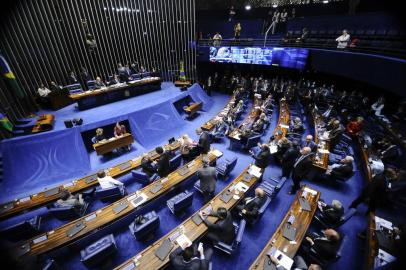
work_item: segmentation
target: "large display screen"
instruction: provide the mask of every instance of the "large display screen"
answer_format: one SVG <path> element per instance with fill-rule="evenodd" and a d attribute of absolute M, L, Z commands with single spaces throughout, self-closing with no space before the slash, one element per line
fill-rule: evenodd
<path fill-rule="evenodd" d="M 210 62 L 231 63 L 253 64 L 262 65 L 269 65 L 299 69 L 304 69 L 305 67 L 308 55 L 308 49 L 298 48 L 264 47 L 266 48 L 254 47 L 240 47 L 232 46 L 230 47 L 210 47 Z"/>

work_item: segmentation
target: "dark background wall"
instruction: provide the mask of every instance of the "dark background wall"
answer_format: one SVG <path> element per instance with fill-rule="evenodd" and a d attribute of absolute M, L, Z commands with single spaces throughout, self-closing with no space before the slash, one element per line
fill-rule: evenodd
<path fill-rule="evenodd" d="M 195 0 L 36 0 L 2 1 L 2 6 L 0 22 L 0 51 L 6 58 L 20 83 L 27 94 L 33 95 L 41 82 L 47 83 L 53 80 L 63 85 L 67 84 L 68 71 L 73 70 L 79 72 L 82 66 L 88 69 L 92 77 L 99 76 L 105 78 L 116 71 L 117 62 L 126 63 L 136 61 L 150 69 L 154 68 L 159 69 L 166 80 L 173 80 L 179 73 L 179 64 L 182 59 L 185 63 L 186 75 L 191 78 L 195 78 L 195 51 L 194 47 L 195 25 Z M 91 52 L 86 45 L 86 33 L 92 34 L 95 38 L 97 46 L 95 50 Z M 2 93 L 0 99 L 11 104 L 12 100 L 4 99 L 6 94 Z M 7 91 L 4 86 L 0 85 L 1 92 Z"/>

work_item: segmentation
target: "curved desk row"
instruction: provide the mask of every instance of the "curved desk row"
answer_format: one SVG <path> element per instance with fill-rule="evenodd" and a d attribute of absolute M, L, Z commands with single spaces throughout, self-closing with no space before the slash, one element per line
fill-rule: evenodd
<path fill-rule="evenodd" d="M 201 129 L 207 131 L 211 131 L 222 118 L 227 115 L 230 110 L 234 107 L 235 103 L 235 98 L 233 95 L 225 107 L 214 117 L 201 126 Z"/>
<path fill-rule="evenodd" d="M 312 113 L 313 120 L 315 131 L 315 142 L 318 146 L 317 152 L 313 161 L 313 166 L 317 168 L 325 171 L 328 167 L 329 158 L 330 144 L 328 140 L 323 140 L 322 138 L 322 134 L 320 134 L 320 127 L 325 125 L 323 118 L 320 114 L 316 113 Z"/>
<path fill-rule="evenodd" d="M 59 199 L 64 189 L 67 189 L 69 192 L 74 193 L 82 191 L 98 184 L 97 178 L 97 174 L 92 174 L 50 189 L 45 190 L 16 200 L 5 203 L 0 206 L 0 219 L 8 218 L 16 215 L 22 212 L 44 205 Z M 108 169 L 109 173 L 112 177 L 116 177 L 128 173 L 132 170 L 141 166 L 142 155 L 131 160 L 120 163 Z M 171 144 L 165 145 L 164 149 L 174 151 L 180 148 L 180 142 L 176 141 Z M 161 156 L 154 151 L 156 150 L 148 152 L 149 157 L 154 160 L 158 159 Z"/>
<path fill-rule="evenodd" d="M 320 192 L 306 186 L 297 193 L 295 199 L 287 213 L 270 240 L 251 266 L 250 267 L 251 270 L 264 269 L 264 263 L 268 261 L 269 257 L 268 254 L 272 248 L 275 248 L 283 253 L 292 259 L 298 250 L 311 222 L 317 208 L 317 204 L 320 197 Z M 294 241 L 291 241 L 284 236 L 285 226 L 295 227 L 296 232 Z M 300 200 L 303 200 L 304 197 L 309 204 L 311 211 L 306 211 L 302 209 Z"/>
<path fill-rule="evenodd" d="M 171 250 L 175 249 L 179 246 L 176 241 L 179 237 L 186 237 L 193 242 L 202 237 L 207 231 L 207 226 L 202 222 L 197 225 L 194 220 L 195 216 L 198 216 L 199 210 L 177 227 L 150 246 L 122 264 L 114 269 L 129 270 L 133 269 L 154 270 L 164 268 L 169 262 L 169 258 L 168 254 L 162 261 L 156 254 L 157 251 L 164 243 L 170 240 Z M 253 165 L 248 167 L 235 179 L 227 186 L 215 197 L 208 203 L 201 208 L 201 210 L 210 209 L 216 209 L 219 207 L 224 207 L 229 210 L 236 206 L 243 197 L 242 195 L 252 188 L 257 183 L 258 178 L 250 174 L 251 169 L 261 172 L 258 176 L 262 175 L 262 171 L 256 166 Z M 209 222 L 216 222 L 218 218 L 214 217 L 208 217 Z M 224 198 L 230 195 L 233 197 L 227 202 L 225 202 Z M 239 190 L 239 196 L 232 196 L 235 190 Z"/>
<path fill-rule="evenodd" d="M 31 239 L 23 244 L 17 247 L 16 252 L 16 256 L 30 256 L 42 254 L 69 244 L 96 230 L 99 230 L 106 226 L 143 207 L 180 184 L 193 175 L 203 166 L 201 155 L 194 160 L 186 164 L 170 174 L 166 177 L 156 181 L 145 187 L 113 203 L 87 215 L 66 224 L 58 228 Z M 212 150 L 208 155 L 210 162 L 214 162 L 218 158 L 222 156 L 221 152 L 217 150 Z"/>

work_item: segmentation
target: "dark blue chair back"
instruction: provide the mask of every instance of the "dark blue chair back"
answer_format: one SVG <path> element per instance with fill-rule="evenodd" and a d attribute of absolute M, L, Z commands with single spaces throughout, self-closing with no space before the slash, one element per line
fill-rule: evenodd
<path fill-rule="evenodd" d="M 181 164 L 182 159 L 182 155 L 180 154 L 175 155 L 173 158 L 170 159 L 170 168 L 171 172 L 177 169 Z"/>
<path fill-rule="evenodd" d="M 97 81 L 93 80 L 89 80 L 91 81 L 87 81 L 87 85 L 89 89 L 94 89 L 95 87 L 95 82 Z"/>
<path fill-rule="evenodd" d="M 154 181 L 154 176 L 150 178 L 147 174 L 142 171 L 136 170 L 132 170 L 131 172 L 133 177 L 135 181 L 140 183 L 144 185 L 147 185 Z"/>
<path fill-rule="evenodd" d="M 116 186 L 109 188 L 105 189 L 101 189 L 101 188 L 96 190 L 96 195 L 101 201 L 105 202 L 113 200 L 116 200 L 123 197 L 126 193 L 126 190 L 124 186 Z"/>
<path fill-rule="evenodd" d="M 145 223 L 141 224 L 137 224 L 133 221 L 129 226 L 130 231 L 133 236 L 138 240 L 140 240 L 145 239 L 145 238 L 153 233 L 159 228 L 160 224 L 160 220 L 159 215 L 157 215 L 155 211 L 150 211 L 152 212 L 147 213 L 143 216 L 146 220 Z"/>
<path fill-rule="evenodd" d="M 82 207 L 78 208 L 79 207 L 70 206 L 60 207 L 56 204 L 48 210 L 49 212 L 57 218 L 61 220 L 69 220 L 75 218 L 77 218 L 83 216 L 86 211 L 89 204 L 85 203 Z"/>
<path fill-rule="evenodd" d="M 248 138 L 247 142 L 245 146 L 245 149 L 251 149 L 253 147 L 257 146 L 258 142 L 260 141 L 261 135 L 256 135 L 254 136 L 253 136 L 249 138 Z"/>
<path fill-rule="evenodd" d="M 194 193 L 186 190 L 186 191 L 175 196 L 169 200 L 167 201 L 167 205 L 171 212 L 174 214 L 181 212 L 191 206 L 193 202 L 193 197 Z"/>
<path fill-rule="evenodd" d="M 81 262 L 87 267 L 91 268 L 96 266 L 106 259 L 111 257 L 117 250 L 116 243 L 113 234 L 110 234 L 100 239 L 88 246 L 84 249 L 80 251 L 81 257 Z"/>
<path fill-rule="evenodd" d="M 32 218 L 10 226 L 5 228 L 0 231 L 0 235 L 6 239 L 13 241 L 25 240 L 26 239 L 32 237 L 40 233 L 41 218 L 40 216 L 36 216 Z"/>
<path fill-rule="evenodd" d="M 223 242 L 217 242 L 214 246 L 214 248 L 218 249 L 229 255 L 231 255 L 235 253 L 238 249 L 241 243 L 244 232 L 245 231 L 246 223 L 245 219 L 241 219 L 239 224 L 235 223 L 234 224 L 235 231 L 236 233 L 236 237 L 232 243 L 231 244 L 227 244 Z"/>

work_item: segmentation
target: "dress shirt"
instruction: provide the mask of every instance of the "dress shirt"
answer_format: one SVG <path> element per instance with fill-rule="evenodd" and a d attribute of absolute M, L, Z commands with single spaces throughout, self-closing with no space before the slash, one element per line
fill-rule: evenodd
<path fill-rule="evenodd" d="M 123 185 L 123 183 L 117 180 L 110 176 L 106 176 L 102 178 L 98 178 L 98 181 L 102 189 L 106 189 L 111 188 L 115 186 L 119 186 Z"/>

